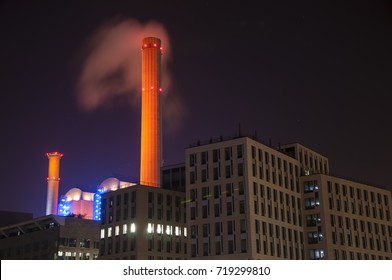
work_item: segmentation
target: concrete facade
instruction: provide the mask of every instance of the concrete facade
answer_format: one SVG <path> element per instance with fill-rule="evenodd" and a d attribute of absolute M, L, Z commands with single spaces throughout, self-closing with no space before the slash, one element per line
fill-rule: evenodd
<path fill-rule="evenodd" d="M 298 143 L 271 147 L 247 137 L 237 137 L 229 140 L 220 139 L 206 143 L 198 143 L 185 151 L 186 169 L 187 226 L 189 231 L 188 259 L 391 259 L 391 191 L 331 176 L 328 158 Z M 330 192 L 333 184 L 334 193 Z"/>
<path fill-rule="evenodd" d="M 187 247 L 186 245 L 187 231 L 185 225 L 185 193 L 166 189 L 140 185 L 137 185 L 126 188 L 102 194 L 102 217 L 100 255 L 100 259 L 182 259 L 186 258 Z"/>
<path fill-rule="evenodd" d="M 306 238 L 305 246 L 307 259 L 392 259 L 392 253 L 391 192 L 387 190 L 341 178 L 320 174 L 301 177 L 301 182 L 303 195 L 304 231 Z"/>

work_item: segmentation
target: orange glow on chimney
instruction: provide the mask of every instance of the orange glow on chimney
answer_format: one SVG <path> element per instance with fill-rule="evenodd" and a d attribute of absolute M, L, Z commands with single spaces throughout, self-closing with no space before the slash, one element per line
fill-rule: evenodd
<path fill-rule="evenodd" d="M 47 196 L 46 215 L 51 215 L 49 214 L 57 215 L 58 199 L 58 194 L 60 177 L 59 176 L 60 164 L 60 160 L 63 154 L 56 152 L 51 153 L 46 154 L 49 160 L 48 169 L 48 175 L 47 180 L 48 184 L 47 187 Z"/>
<path fill-rule="evenodd" d="M 160 187 L 161 148 L 161 110 L 159 89 L 161 88 L 161 43 L 160 39 L 153 37 L 148 37 L 143 39 L 142 44 L 142 90 L 141 129 L 141 150 L 140 173 L 140 184 L 149 186 Z"/>

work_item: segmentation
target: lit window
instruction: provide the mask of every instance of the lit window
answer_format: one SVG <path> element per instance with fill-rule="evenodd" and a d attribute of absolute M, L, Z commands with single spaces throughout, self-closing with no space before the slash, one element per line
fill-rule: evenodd
<path fill-rule="evenodd" d="M 168 225 L 166 227 L 166 234 L 168 235 L 172 235 L 172 226 Z"/>
<path fill-rule="evenodd" d="M 63 252 L 62 251 L 58 251 L 58 256 L 63 256 Z"/>
<path fill-rule="evenodd" d="M 110 228 L 112 227 L 108 228 L 108 237 L 111 237 L 112 235 L 112 228 Z"/>
<path fill-rule="evenodd" d="M 65 252 L 65 256 L 70 257 L 71 256 L 71 252 Z"/>
<path fill-rule="evenodd" d="M 127 234 L 127 224 L 124 224 L 123 227 L 123 234 Z"/>
<path fill-rule="evenodd" d="M 148 225 L 147 232 L 150 233 L 154 233 L 154 224 L 150 223 L 148 223 Z"/>
<path fill-rule="evenodd" d="M 175 234 L 176 236 L 180 236 L 181 234 L 181 228 L 177 226 L 175 228 Z"/>
<path fill-rule="evenodd" d="M 131 233 L 135 233 L 136 232 L 136 228 L 135 223 L 131 223 L 130 227 L 130 231 Z"/>
<path fill-rule="evenodd" d="M 118 224 L 115 228 L 115 235 L 118 236 L 119 234 L 119 228 Z"/>
<path fill-rule="evenodd" d="M 184 227 L 184 237 L 187 237 L 187 229 L 188 228 Z"/>
<path fill-rule="evenodd" d="M 101 229 L 101 239 L 105 238 L 105 229 Z"/>
<path fill-rule="evenodd" d="M 157 234 L 162 234 L 162 225 L 161 224 L 157 224 Z"/>

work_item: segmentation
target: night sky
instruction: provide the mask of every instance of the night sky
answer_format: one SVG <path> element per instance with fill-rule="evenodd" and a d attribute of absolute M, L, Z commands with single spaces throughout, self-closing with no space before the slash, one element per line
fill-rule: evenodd
<path fill-rule="evenodd" d="M 260 141 L 274 145 L 298 142 L 328 157 L 330 161 L 331 172 L 392 189 L 392 104 L 392 5 L 387 1 L 105 1 L 19 1 L 3 0 L 0 4 L 0 57 L 1 129 L 0 146 L 1 210 L 33 212 L 35 217 L 45 215 L 47 163 L 46 152 L 62 151 L 60 195 L 74 186 L 92 192 L 100 182 L 111 176 L 136 181 L 139 175 L 140 119 L 140 93 L 133 88 L 103 88 L 109 92 L 102 105 L 87 109 L 80 104 L 80 79 L 96 42 L 105 43 L 105 38 L 96 41 L 97 32 L 131 22 L 141 29 L 152 21 L 167 33 L 170 43 L 163 41 L 169 51 L 167 65 L 171 83 L 164 91 L 164 164 L 184 163 L 184 149 L 194 142 L 237 134 L 239 123 L 243 133 L 257 134 Z M 126 59 L 104 78 L 106 84 L 127 82 L 121 69 L 128 67 Z M 108 54 L 101 61 L 115 61 Z M 131 34 L 134 40 L 142 34 Z"/>

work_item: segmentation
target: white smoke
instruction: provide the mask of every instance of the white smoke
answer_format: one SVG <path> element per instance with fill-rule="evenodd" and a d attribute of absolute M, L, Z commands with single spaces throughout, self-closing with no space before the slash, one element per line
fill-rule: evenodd
<path fill-rule="evenodd" d="M 171 55 L 170 40 L 167 32 L 163 25 L 157 22 L 150 22 L 144 24 L 132 19 L 115 19 L 101 26 L 91 37 L 86 44 L 85 49 L 82 55 L 83 65 L 78 80 L 77 89 L 79 106 L 86 111 L 91 111 L 101 107 L 107 107 L 113 104 L 118 98 L 127 100 L 130 104 L 136 105 L 141 92 L 141 42 L 144 37 L 157 37 L 161 39 L 163 48 L 162 65 L 162 80 L 163 94 L 162 103 L 163 118 L 167 122 L 169 131 L 175 129 L 181 125 L 180 121 L 185 111 L 181 100 L 178 95 L 170 92 L 171 76 L 168 65 L 172 59 Z"/>

